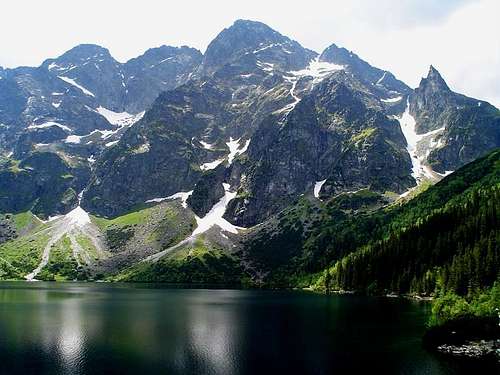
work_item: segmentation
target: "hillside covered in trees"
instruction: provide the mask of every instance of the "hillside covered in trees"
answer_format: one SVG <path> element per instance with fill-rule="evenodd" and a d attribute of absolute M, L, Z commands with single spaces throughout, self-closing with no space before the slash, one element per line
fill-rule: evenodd
<path fill-rule="evenodd" d="M 500 254 L 499 248 L 500 238 L 500 152 L 496 151 L 468 165 L 429 189 L 405 205 L 386 213 L 377 213 L 376 215 L 385 215 L 388 220 L 382 226 L 384 235 L 371 241 L 356 251 L 344 257 L 327 269 L 321 279 L 326 288 L 336 288 L 348 290 L 363 290 L 369 292 L 387 292 L 429 294 L 435 292 L 437 288 L 464 296 L 483 288 L 492 286 L 499 276 Z"/>

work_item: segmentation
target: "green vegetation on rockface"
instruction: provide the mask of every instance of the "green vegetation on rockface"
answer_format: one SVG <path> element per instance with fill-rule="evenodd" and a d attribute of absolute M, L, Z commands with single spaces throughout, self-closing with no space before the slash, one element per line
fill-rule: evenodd
<path fill-rule="evenodd" d="M 90 238 L 84 235 L 80 234 L 75 239 L 92 261 L 96 261 L 99 259 L 99 255 L 97 250 L 94 244 Z M 82 263 L 84 262 L 84 258 L 83 260 L 80 254 L 79 260 L 81 264 Z"/>
<path fill-rule="evenodd" d="M 30 211 L 29 211 L 12 215 L 12 218 L 14 222 L 16 230 L 18 233 L 22 233 L 24 230 L 28 230 L 33 228 L 41 224 L 41 221 L 36 218 Z"/>
<path fill-rule="evenodd" d="M 490 340 L 497 340 L 500 336 L 500 283 L 497 282 L 490 288 L 470 294 L 466 296 L 460 296 L 451 292 L 442 293 L 433 301 L 432 312 L 428 324 L 428 329 L 424 336 L 424 345 L 432 349 L 443 344 L 447 344 L 462 345 L 469 341 Z"/>

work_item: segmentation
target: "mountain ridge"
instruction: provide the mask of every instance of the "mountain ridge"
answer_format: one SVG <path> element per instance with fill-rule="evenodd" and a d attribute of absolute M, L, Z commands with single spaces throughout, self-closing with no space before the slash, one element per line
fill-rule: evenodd
<path fill-rule="evenodd" d="M 182 274 L 193 267 L 201 281 L 204 270 L 218 280 L 237 280 L 241 274 L 265 282 L 267 272 L 280 272 L 281 255 L 309 272 L 327 268 L 337 250 L 341 256 L 356 250 L 357 239 L 343 230 L 341 242 L 332 237 L 332 228 L 322 228 L 320 219 L 327 221 L 332 206 L 334 218 L 349 222 L 349 218 L 406 200 L 466 164 L 500 147 L 500 111 L 486 102 L 453 93 L 434 66 L 415 91 L 387 71 L 373 66 L 351 51 L 332 44 L 319 55 L 262 23 L 242 20 L 221 31 L 204 54 L 193 48 L 164 46 L 150 49 L 136 58 L 119 64 L 104 47 L 89 44 L 76 47 L 57 58 L 46 60 L 42 67 L 0 72 L 0 212 L 31 222 L 28 238 L 21 229 L 17 238 L 12 239 L 12 225 L 2 225 L 7 243 L 2 249 L 12 261 L 16 246 L 22 249 L 25 264 L 6 269 L 10 275 L 23 275 L 37 261 L 50 259 L 51 246 L 66 250 L 69 264 L 81 265 L 64 276 L 40 262 L 43 278 L 93 278 L 104 275 L 137 280 L 150 274 L 148 265 L 176 281 L 193 280 Z M 302 241 L 317 226 L 322 232 L 316 237 Z M 271 261 L 271 270 L 262 262 L 267 256 Z M 71 249 L 82 255 L 71 260 Z M 37 242 L 30 247 L 30 238 Z"/>

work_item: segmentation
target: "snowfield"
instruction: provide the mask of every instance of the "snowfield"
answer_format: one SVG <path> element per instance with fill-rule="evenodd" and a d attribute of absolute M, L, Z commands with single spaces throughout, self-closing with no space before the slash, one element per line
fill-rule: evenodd
<path fill-rule="evenodd" d="M 115 112 L 106 108 L 99 106 L 95 111 L 105 118 L 111 124 L 119 127 L 130 126 L 139 121 L 143 117 L 145 112 L 143 111 L 137 114 L 132 114 L 125 112 Z"/>

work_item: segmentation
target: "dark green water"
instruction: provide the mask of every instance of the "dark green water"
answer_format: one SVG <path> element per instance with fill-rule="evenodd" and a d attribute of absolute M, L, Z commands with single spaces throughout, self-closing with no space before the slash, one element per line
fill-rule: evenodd
<path fill-rule="evenodd" d="M 140 285 L 25 283 L 0 283 L 0 374 L 269 374 L 354 374 L 359 373 L 382 374 L 464 374 L 470 371 L 465 365 L 447 361 L 423 351 L 420 341 L 429 307 L 425 304 L 405 300 L 346 296 L 325 296 L 306 293 L 259 291 L 186 289 L 169 289 Z M 480 375 L 481 369 L 476 366 L 473 371 Z"/>

